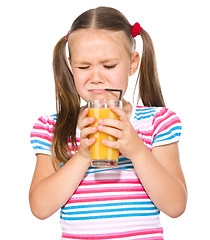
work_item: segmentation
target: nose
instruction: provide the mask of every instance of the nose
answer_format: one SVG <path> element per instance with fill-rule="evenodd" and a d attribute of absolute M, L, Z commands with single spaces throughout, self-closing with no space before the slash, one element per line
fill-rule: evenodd
<path fill-rule="evenodd" d="M 97 68 L 93 68 L 92 71 L 90 78 L 90 82 L 93 84 L 97 84 L 104 83 L 104 79 L 105 80 L 103 75 L 101 71 Z"/>

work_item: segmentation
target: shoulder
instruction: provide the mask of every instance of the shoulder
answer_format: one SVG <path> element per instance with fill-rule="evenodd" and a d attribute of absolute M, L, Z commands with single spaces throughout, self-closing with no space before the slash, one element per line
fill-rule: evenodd
<path fill-rule="evenodd" d="M 33 130 L 46 130 L 50 132 L 54 129 L 57 118 L 56 114 L 52 115 L 44 115 L 39 117 L 38 119 L 35 123 L 33 127 Z"/>
<path fill-rule="evenodd" d="M 180 141 L 180 138 L 182 130 L 182 126 L 181 121 L 178 115 L 173 111 L 167 108 L 163 107 L 157 107 L 156 110 L 155 116 L 153 122 L 153 140 L 152 145 L 153 147 L 157 146 L 164 145 Z"/>
<path fill-rule="evenodd" d="M 156 109 L 154 119 L 153 121 L 154 131 L 157 126 L 161 126 L 166 128 L 167 126 L 172 125 L 178 124 L 179 126 L 181 123 L 181 121 L 178 115 L 173 111 L 165 107 L 156 107 Z"/>
<path fill-rule="evenodd" d="M 44 115 L 38 118 L 33 127 L 30 135 L 31 141 L 31 143 L 34 149 L 36 154 L 41 153 L 48 154 L 49 156 L 53 137 L 54 129 L 56 121 L 57 118 L 55 114 L 53 115 Z"/>
<path fill-rule="evenodd" d="M 55 126 L 55 124 L 57 119 L 57 115 L 55 114 L 53 115 L 46 115 L 40 116 L 35 124 L 35 125 L 38 124 L 51 126 Z"/>
<path fill-rule="evenodd" d="M 169 109 L 165 107 L 153 107 L 141 106 L 137 105 L 132 107 L 134 107 L 134 119 L 140 120 L 145 119 L 151 119 L 153 124 L 158 121 L 161 120 L 161 121 L 166 120 L 166 121 L 169 120 L 173 119 L 180 122 L 180 120 L 176 113 Z"/>
<path fill-rule="evenodd" d="M 176 113 L 169 109 L 165 107 L 151 107 L 139 106 L 135 106 L 134 115 L 133 126 L 134 124 L 135 129 L 138 129 L 146 135 L 146 134 L 150 136 L 151 136 L 152 146 L 152 147 L 160 145 L 168 144 L 170 143 L 179 141 L 181 133 L 182 127 L 180 119 Z"/>
<path fill-rule="evenodd" d="M 49 134 L 49 135 L 53 134 L 56 121 L 57 118 L 55 113 L 55 115 L 44 115 L 38 118 L 38 119 L 35 123 L 31 132 L 31 137 L 38 136 L 44 136 L 44 134 Z"/>
<path fill-rule="evenodd" d="M 156 110 L 156 107 L 148 107 L 136 105 L 137 106 L 133 106 L 134 108 L 134 119 L 140 120 L 145 119 L 154 118 Z"/>

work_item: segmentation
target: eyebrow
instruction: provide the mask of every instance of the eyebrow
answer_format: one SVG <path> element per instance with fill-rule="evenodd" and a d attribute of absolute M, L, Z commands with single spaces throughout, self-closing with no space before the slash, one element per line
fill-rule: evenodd
<path fill-rule="evenodd" d="M 118 58 L 105 58 L 107 59 L 103 59 L 99 62 L 103 64 L 108 62 L 117 61 L 120 59 Z M 78 60 L 73 63 L 75 64 L 88 65 L 92 65 L 91 64 L 90 62 L 81 60 L 82 61 Z"/>
<path fill-rule="evenodd" d="M 103 59 L 103 60 L 99 62 L 101 63 L 105 63 L 113 61 L 118 61 L 120 59 L 118 58 L 109 58 L 105 59 Z"/>

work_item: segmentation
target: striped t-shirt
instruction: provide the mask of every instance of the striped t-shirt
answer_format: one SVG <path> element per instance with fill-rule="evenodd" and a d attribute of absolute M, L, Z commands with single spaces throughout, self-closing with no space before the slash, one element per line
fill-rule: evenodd
<path fill-rule="evenodd" d="M 136 239 L 163 240 L 163 229 L 160 223 L 159 216 L 159 211 L 149 197 L 137 176 L 130 160 L 120 155 L 118 166 L 107 169 L 91 167 L 89 168 L 79 186 L 72 196 L 61 209 L 60 214 L 60 219 L 62 230 L 62 239 L 91 239 L 99 240 L 104 239 L 121 239 L 125 240 Z M 176 114 L 166 108 L 160 107 L 146 107 L 134 106 L 130 120 L 137 133 L 149 150 L 157 146 L 164 145 L 179 141 L 181 132 L 181 124 L 180 120 Z M 31 133 L 31 142 L 36 154 L 41 153 L 51 155 L 51 144 L 53 137 L 53 131 L 56 121 L 56 115 L 40 117 L 34 127 Z M 80 136 L 80 132 L 77 128 L 77 141 L 79 146 Z M 72 149 L 70 141 L 68 146 Z"/>

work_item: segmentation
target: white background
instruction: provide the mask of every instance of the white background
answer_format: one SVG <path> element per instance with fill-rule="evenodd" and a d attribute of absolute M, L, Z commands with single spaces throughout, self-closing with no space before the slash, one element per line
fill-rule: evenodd
<path fill-rule="evenodd" d="M 32 1 L 16 0 L 0 2 L 0 71 L 1 85 L 0 104 L 1 108 L 0 127 L 1 138 L 0 203 L 2 221 L 0 235 L 0 239 L 60 240 L 61 231 L 59 223 L 59 212 L 44 221 L 36 219 L 30 211 L 28 199 L 28 192 L 36 160 L 30 142 L 30 131 L 35 121 L 40 115 L 55 113 L 54 83 L 52 68 L 52 55 L 53 49 L 58 40 L 66 34 L 70 28 L 72 22 L 79 14 L 88 9 L 102 5 L 115 7 L 124 13 L 133 25 L 137 20 L 150 35 L 154 43 L 162 88 L 168 107 L 176 112 L 182 120 L 183 130 L 180 146 L 181 162 L 188 186 L 189 198 L 186 212 L 179 218 L 173 219 L 161 214 L 166 240 L 208 239 L 209 229 L 209 180 L 209 143 L 207 139 L 209 132 L 209 85 L 210 79 L 209 68 L 210 44 L 209 25 L 210 21 L 209 6 L 209 1 L 179 0 L 174 1 L 160 0 L 136 0 L 132 1 L 96 0 L 81 1 L 59 0 L 44 1 L 40 0 Z M 128 100 L 132 101 L 133 87 L 135 79 L 131 79 L 127 94 Z M 138 49 L 140 49 L 141 38 L 137 38 Z"/>

